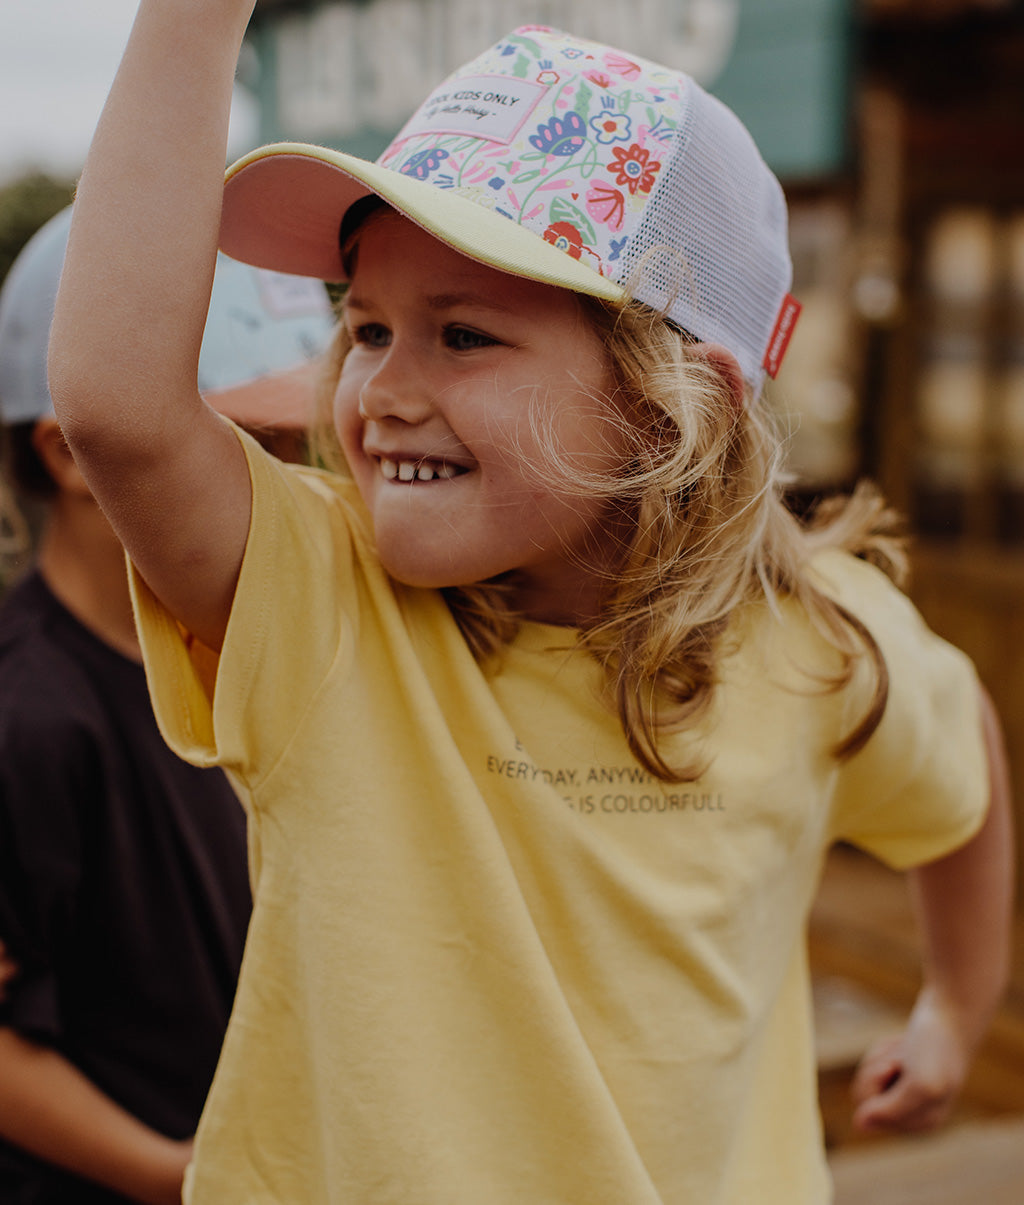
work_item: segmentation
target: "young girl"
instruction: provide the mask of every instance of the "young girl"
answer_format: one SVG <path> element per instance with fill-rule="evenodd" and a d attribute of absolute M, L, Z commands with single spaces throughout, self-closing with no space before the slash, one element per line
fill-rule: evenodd
<path fill-rule="evenodd" d="M 144 0 L 82 180 L 51 350 L 52 384 L 68 439 L 128 547 L 152 690 L 167 739 L 195 763 L 225 765 L 248 804 L 255 906 L 234 1015 L 199 1134 L 186 1199 L 199 1202 L 817 1205 L 830 1197 L 817 1116 L 804 926 L 829 843 L 853 840 L 897 866 L 916 865 L 927 955 L 925 985 L 904 1036 L 867 1060 L 857 1093 L 863 1126 L 931 1126 L 950 1106 L 1005 979 L 1010 866 L 1006 788 L 995 723 L 964 657 L 934 637 L 879 570 L 841 550 L 845 544 L 885 559 L 874 504 L 862 496 L 829 526 L 804 533 L 779 501 L 778 450 L 759 399 L 763 365 L 776 366 L 793 320 L 782 193 L 737 120 L 681 74 L 545 28 L 520 28 L 439 86 L 377 164 L 299 144 L 262 148 L 232 170 L 222 204 L 221 169 L 232 71 L 252 0 Z M 195 360 L 217 237 L 233 256 L 348 283 L 328 404 L 346 475 L 281 466 L 202 405 L 195 388 Z"/>

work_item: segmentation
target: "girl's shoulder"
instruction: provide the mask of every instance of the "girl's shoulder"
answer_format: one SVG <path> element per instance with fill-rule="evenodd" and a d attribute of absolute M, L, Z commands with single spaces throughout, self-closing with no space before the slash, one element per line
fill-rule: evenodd
<path fill-rule="evenodd" d="M 917 628 L 924 626 L 924 621 L 911 598 L 883 569 L 866 559 L 841 549 L 828 549 L 817 553 L 807 565 L 808 581 L 866 626 L 878 640 L 882 640 L 889 629 Z"/>
<path fill-rule="evenodd" d="M 804 581 L 839 610 L 830 617 L 814 599 L 812 592 L 797 588 L 786 594 L 763 597 L 741 609 L 730 626 L 723 649 L 726 655 L 739 656 L 744 664 L 791 666 L 794 674 L 848 679 L 849 651 L 868 647 L 856 630 L 865 631 L 876 645 L 891 679 L 941 672 L 941 666 L 966 662 L 966 657 L 932 630 L 910 597 L 878 566 L 845 550 L 831 548 L 815 553 L 804 569 Z M 856 695 L 868 690 L 871 677 L 865 661 L 850 681 Z M 852 632 L 853 642 L 835 640 L 836 623 Z"/>

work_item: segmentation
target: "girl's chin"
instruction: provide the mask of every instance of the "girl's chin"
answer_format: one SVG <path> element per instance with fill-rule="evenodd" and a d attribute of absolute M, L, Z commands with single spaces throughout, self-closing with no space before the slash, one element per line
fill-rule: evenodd
<path fill-rule="evenodd" d="M 390 552 L 378 546 L 378 554 L 383 567 L 390 577 L 406 586 L 423 589 L 436 589 L 475 584 L 485 579 L 486 573 L 474 574 L 472 566 L 460 566 L 443 559 L 434 560 L 421 554 L 410 554 L 406 551 Z"/>

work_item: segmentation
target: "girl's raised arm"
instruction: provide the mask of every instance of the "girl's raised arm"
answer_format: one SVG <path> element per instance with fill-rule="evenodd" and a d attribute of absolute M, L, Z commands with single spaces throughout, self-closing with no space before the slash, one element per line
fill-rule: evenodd
<path fill-rule="evenodd" d="M 142 0 L 124 55 L 94 137 L 79 186 L 50 345 L 50 385 L 58 418 L 83 474 L 144 578 L 173 614 L 205 643 L 220 647 L 248 531 L 250 485 L 242 451 L 231 430 L 202 402 L 195 379 L 215 263 L 231 94 L 236 60 L 254 0 Z"/>

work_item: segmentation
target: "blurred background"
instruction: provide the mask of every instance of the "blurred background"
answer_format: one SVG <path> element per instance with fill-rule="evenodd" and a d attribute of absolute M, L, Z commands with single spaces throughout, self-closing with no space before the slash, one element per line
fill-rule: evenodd
<path fill-rule="evenodd" d="M 800 508 L 867 475 L 878 481 L 914 534 L 912 595 L 933 627 L 971 654 L 1003 715 L 1015 781 L 1024 784 L 1024 184 L 1024 2 L 1007 0 L 259 0 L 239 70 L 230 155 L 278 138 L 323 142 L 373 158 L 442 75 L 519 23 L 553 24 L 684 69 L 733 107 L 748 126 L 790 198 L 795 293 L 805 310 L 770 400 L 788 420 L 794 501 Z M 1024 936 L 1017 934 L 1016 979 L 951 1129 L 935 1140 L 865 1140 L 849 1132 L 846 1092 L 852 1065 L 866 1042 L 905 1011 L 917 985 L 916 946 L 903 881 L 850 850 L 839 849 L 827 870 L 811 933 L 818 997 L 823 1112 L 839 1185 L 839 1203 L 1024 1205 Z M 68 201 L 135 10 L 134 0 L 4 0 L 0 18 L 0 279 L 30 233 Z"/>

